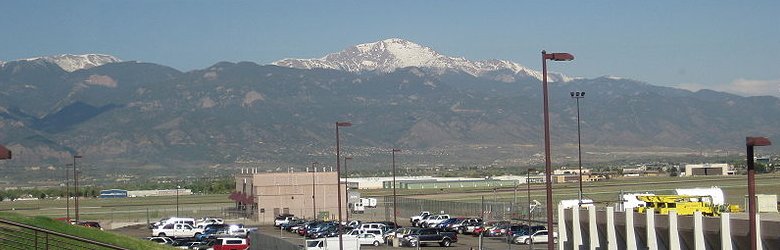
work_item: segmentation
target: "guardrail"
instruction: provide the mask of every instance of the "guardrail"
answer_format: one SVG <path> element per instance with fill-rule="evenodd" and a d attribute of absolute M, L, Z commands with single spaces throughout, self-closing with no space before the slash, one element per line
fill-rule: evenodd
<path fill-rule="evenodd" d="M 126 248 L 116 246 L 88 239 L 70 235 L 41 228 L 3 219 L 0 219 L 0 249 L 58 249 L 102 249 L 126 250 Z"/>

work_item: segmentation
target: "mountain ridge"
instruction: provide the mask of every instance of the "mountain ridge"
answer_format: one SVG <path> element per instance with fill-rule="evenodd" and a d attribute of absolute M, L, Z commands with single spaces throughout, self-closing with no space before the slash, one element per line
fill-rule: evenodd
<path fill-rule="evenodd" d="M 61 54 L 59 55 L 36 57 L 21 59 L 14 61 L 26 61 L 31 62 L 42 61 L 56 64 L 64 70 L 68 72 L 72 72 L 77 70 L 90 68 L 110 63 L 122 62 L 121 60 L 114 56 L 103 54 L 82 54 L 78 55 L 70 54 Z M 0 60 L 0 67 L 2 67 L 9 62 L 4 63 Z"/>
<path fill-rule="evenodd" d="M 351 72 L 358 72 L 373 71 L 388 72 L 407 67 L 415 67 L 429 69 L 438 72 L 449 70 L 459 70 L 475 76 L 479 77 L 491 72 L 502 71 L 509 71 L 512 75 L 516 75 L 535 78 L 541 80 L 542 73 L 511 61 L 494 59 L 479 61 L 471 61 L 461 57 L 451 57 L 443 55 L 430 48 L 407 40 L 396 38 L 391 38 L 375 42 L 359 44 L 345 49 L 339 52 L 329 54 L 319 59 L 296 59 L 288 58 L 273 62 L 273 65 L 303 69 L 312 69 L 316 68 L 340 70 Z M 565 82 L 573 79 L 560 73 L 548 72 L 549 81 L 553 82 L 560 81 Z M 516 80 L 503 76 L 504 81 L 512 81 Z"/>
<path fill-rule="evenodd" d="M 19 154 L 5 164 L 58 164 L 74 153 L 87 155 L 93 164 L 130 171 L 147 165 L 172 166 L 171 171 L 194 165 L 248 166 L 302 166 L 314 160 L 330 159 L 333 147 L 332 122 L 349 120 L 354 126 L 344 130 L 345 152 L 379 167 L 386 158 L 386 148 L 405 148 L 408 164 L 460 164 L 489 163 L 517 165 L 539 164 L 535 156 L 541 152 L 541 83 L 534 77 L 519 77 L 510 83 L 488 75 L 475 76 L 459 70 L 436 72 L 413 66 L 388 71 L 353 72 L 330 69 L 301 69 L 245 62 L 220 62 L 206 68 L 184 72 L 153 63 L 120 62 L 69 72 L 48 61 L 15 61 L 0 70 L 0 140 Z M 595 154 L 585 162 L 596 162 L 622 156 L 609 150 L 646 152 L 662 148 L 681 154 L 698 152 L 695 148 L 736 151 L 742 147 L 745 135 L 780 136 L 780 99 L 772 97 L 744 97 L 716 91 L 691 91 L 613 77 L 590 79 L 575 78 L 565 84 L 550 84 L 551 135 L 556 164 L 563 164 L 576 153 L 576 110 L 569 91 L 586 91 L 588 96 L 581 101 L 583 152 Z"/>

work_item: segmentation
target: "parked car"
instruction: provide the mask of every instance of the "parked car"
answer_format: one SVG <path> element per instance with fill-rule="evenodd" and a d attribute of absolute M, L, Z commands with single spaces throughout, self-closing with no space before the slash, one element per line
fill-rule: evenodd
<path fill-rule="evenodd" d="M 428 228 L 432 228 L 439 224 L 440 223 L 450 218 L 451 217 L 447 214 L 443 214 L 439 215 L 432 215 L 418 223 L 421 224 L 421 227 Z"/>
<path fill-rule="evenodd" d="M 523 242 L 517 241 L 518 237 L 522 236 L 526 236 L 530 233 L 532 234 L 538 231 L 547 229 L 545 228 L 547 227 L 539 225 L 537 226 L 519 225 L 514 225 L 510 227 L 510 231 L 507 236 L 507 243 L 512 243 L 519 244 Z"/>
<path fill-rule="evenodd" d="M 371 245 L 378 246 L 385 243 L 385 240 L 380 236 L 373 234 L 368 233 L 364 233 L 359 235 L 357 239 L 360 245 Z"/>
<path fill-rule="evenodd" d="M 290 214 L 277 215 L 274 221 L 274 226 L 279 227 L 283 224 L 287 223 L 296 219 L 296 218 L 294 215 Z"/>
<path fill-rule="evenodd" d="M 461 234 L 463 234 L 467 233 L 469 225 L 470 226 L 475 226 L 481 224 L 482 220 L 481 218 L 462 218 L 464 219 L 449 224 L 444 230 L 449 231 L 457 232 Z"/>
<path fill-rule="evenodd" d="M 464 218 L 460 217 L 458 218 L 450 218 L 443 221 L 436 225 L 435 228 L 445 231 L 452 231 L 448 229 L 450 225 L 458 222 L 464 220 Z"/>
<path fill-rule="evenodd" d="M 174 217 L 170 217 L 168 218 L 164 218 L 157 222 L 153 223 L 151 227 L 152 229 L 169 224 L 188 224 L 191 226 L 195 227 L 195 220 L 194 218 Z"/>
<path fill-rule="evenodd" d="M 206 250 L 244 250 L 249 249 L 249 243 L 247 239 L 241 238 L 231 238 L 228 237 L 224 238 L 218 238 L 212 239 L 197 246 L 191 249 Z"/>
<path fill-rule="evenodd" d="M 482 227 L 484 223 L 482 220 L 478 220 L 480 221 L 474 221 L 463 223 L 459 229 L 460 234 L 479 234 L 475 232 L 477 229 Z"/>
<path fill-rule="evenodd" d="M 98 222 L 90 221 L 82 221 L 75 223 L 78 225 L 90 228 L 93 228 L 98 229 L 102 231 L 103 229 L 99 223 Z"/>
<path fill-rule="evenodd" d="M 202 228 L 208 225 L 215 224 L 224 224 L 224 220 L 221 218 L 205 217 L 203 218 L 202 218 L 196 222 L 196 227 L 202 227 Z"/>
<path fill-rule="evenodd" d="M 365 223 L 358 226 L 357 229 L 379 229 L 384 231 L 387 226 L 386 224 L 380 223 Z"/>
<path fill-rule="evenodd" d="M 419 229 L 413 230 L 407 235 L 400 239 L 400 246 L 410 246 L 414 247 L 420 245 L 431 243 L 436 243 L 443 247 L 449 247 L 453 242 L 457 242 L 457 234 L 452 232 L 443 232 L 436 229 L 428 228 Z"/>
<path fill-rule="evenodd" d="M 475 228 L 473 232 L 474 237 L 475 236 L 479 236 L 481 235 L 490 237 L 491 231 L 495 228 L 503 225 L 507 225 L 511 223 L 507 221 L 490 221 L 485 223 L 481 226 Z"/>
<path fill-rule="evenodd" d="M 195 228 L 189 224 L 181 223 L 175 224 L 168 224 L 152 229 L 152 236 L 167 237 L 172 237 L 176 238 L 183 237 L 197 237 L 203 233 L 203 229 Z"/>
<path fill-rule="evenodd" d="M 170 244 L 176 248 L 183 249 L 190 249 L 195 246 L 199 245 L 202 243 L 200 241 L 182 240 L 177 240 Z"/>
<path fill-rule="evenodd" d="M 174 242 L 173 239 L 172 239 L 168 237 L 147 237 L 146 239 L 150 241 L 155 242 L 159 244 L 167 244 L 169 245 L 173 243 Z"/>
<path fill-rule="evenodd" d="M 520 236 L 515 238 L 515 242 L 514 243 L 518 244 L 547 243 L 548 241 L 548 230 L 540 230 L 530 235 L 532 236 L 526 235 Z M 558 241 L 556 232 L 553 232 L 554 242 L 555 243 L 559 242 Z"/>
<path fill-rule="evenodd" d="M 418 225 L 419 221 L 420 221 L 426 218 L 432 214 L 428 211 L 421 211 L 420 214 L 413 216 L 410 217 L 410 222 L 412 225 L 413 226 L 420 226 Z"/>

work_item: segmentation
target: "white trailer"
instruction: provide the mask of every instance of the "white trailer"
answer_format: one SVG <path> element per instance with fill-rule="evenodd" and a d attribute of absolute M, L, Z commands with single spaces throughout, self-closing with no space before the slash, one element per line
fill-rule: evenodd
<path fill-rule="evenodd" d="M 377 199 L 375 198 L 367 198 L 368 202 L 369 203 L 365 206 L 372 208 L 376 208 L 377 206 Z"/>
<path fill-rule="evenodd" d="M 355 203 L 351 204 L 351 209 L 352 213 L 359 214 L 363 214 L 365 211 L 365 207 L 363 203 L 361 202 L 357 203 Z"/>

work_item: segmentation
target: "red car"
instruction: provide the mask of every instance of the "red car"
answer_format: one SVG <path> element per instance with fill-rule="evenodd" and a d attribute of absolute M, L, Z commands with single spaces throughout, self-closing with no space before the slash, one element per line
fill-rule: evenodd
<path fill-rule="evenodd" d="M 249 243 L 247 239 L 241 238 L 216 238 L 212 247 L 215 250 L 245 250 L 249 249 Z"/>

